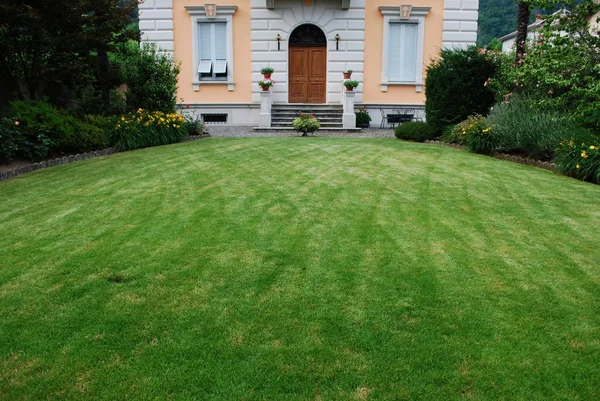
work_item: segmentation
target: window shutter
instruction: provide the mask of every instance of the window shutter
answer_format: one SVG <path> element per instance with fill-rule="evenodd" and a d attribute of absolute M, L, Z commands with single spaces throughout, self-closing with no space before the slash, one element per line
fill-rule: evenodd
<path fill-rule="evenodd" d="M 400 81 L 401 57 L 401 24 L 390 24 L 390 33 L 388 55 L 388 81 Z"/>
<path fill-rule="evenodd" d="M 200 60 L 211 60 L 212 46 L 213 41 L 212 38 L 212 32 L 211 25 L 213 24 L 207 23 L 200 23 L 198 31 L 199 33 L 199 42 L 200 50 L 199 52 Z"/>
<path fill-rule="evenodd" d="M 226 32 L 226 23 L 216 23 L 215 26 L 215 50 L 216 60 L 226 60 L 227 49 Z"/>
<path fill-rule="evenodd" d="M 404 61 L 402 65 L 403 69 L 401 79 L 401 81 L 409 82 L 413 82 L 416 80 L 417 54 L 417 32 L 418 24 L 402 24 L 403 32 L 402 39 L 402 50 Z"/>
<path fill-rule="evenodd" d="M 392 23 L 390 26 L 390 32 L 388 58 L 388 80 L 399 82 L 412 82 L 416 81 L 417 54 L 418 30 L 418 25 L 413 23 Z"/>

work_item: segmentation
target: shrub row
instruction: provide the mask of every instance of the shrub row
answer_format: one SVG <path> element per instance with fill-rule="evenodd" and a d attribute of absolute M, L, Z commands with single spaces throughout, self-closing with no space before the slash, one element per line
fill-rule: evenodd
<path fill-rule="evenodd" d="M 32 160 L 39 160 L 47 158 L 52 155 L 57 155 L 65 153 L 82 153 L 104 148 L 108 145 L 107 136 L 102 129 L 92 124 L 77 119 L 44 102 L 33 101 L 29 102 L 18 101 L 11 103 L 5 111 L 0 123 L 0 163 L 5 163 L 16 157 L 20 157 Z"/>
<path fill-rule="evenodd" d="M 202 121 L 192 118 L 186 118 L 176 113 L 148 112 L 140 109 L 136 112 L 118 117 L 107 117 L 95 115 L 86 115 L 78 119 L 44 102 L 36 101 L 17 101 L 10 104 L 4 111 L 0 121 L 0 164 L 5 164 L 18 157 L 24 159 L 36 161 L 69 154 L 83 153 L 105 148 L 110 145 L 121 151 L 178 142 L 188 136 L 201 135 L 205 129 Z"/>
<path fill-rule="evenodd" d="M 436 138 L 438 136 L 436 130 L 431 124 L 423 122 L 405 122 L 405 123 L 398 125 L 395 130 L 395 136 L 399 139 L 409 140 L 411 141 L 422 142 Z"/>
<path fill-rule="evenodd" d="M 178 113 L 148 112 L 140 109 L 136 112 L 122 116 L 113 129 L 111 137 L 111 142 L 117 150 L 122 151 L 161 145 L 179 142 L 188 136 L 188 128 L 184 125 L 185 121 L 184 117 Z"/>

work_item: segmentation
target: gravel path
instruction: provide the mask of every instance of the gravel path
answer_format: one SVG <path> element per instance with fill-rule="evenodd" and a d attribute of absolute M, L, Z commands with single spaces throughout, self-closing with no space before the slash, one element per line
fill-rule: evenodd
<path fill-rule="evenodd" d="M 210 125 L 205 128 L 212 137 L 296 137 L 301 135 L 294 131 L 254 131 L 252 127 L 240 126 L 212 126 Z M 381 138 L 385 139 L 394 138 L 393 130 L 387 129 L 368 128 L 355 132 L 346 132 L 319 130 L 315 133 L 314 137 L 328 137 L 351 138 Z"/>

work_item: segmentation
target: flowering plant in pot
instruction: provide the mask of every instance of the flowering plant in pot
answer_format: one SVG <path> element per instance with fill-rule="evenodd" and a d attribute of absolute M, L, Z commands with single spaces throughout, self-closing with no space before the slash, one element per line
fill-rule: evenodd
<path fill-rule="evenodd" d="M 293 120 L 293 126 L 296 131 L 301 132 L 303 136 L 308 136 L 308 133 L 312 133 L 318 129 L 319 129 L 321 125 L 319 120 L 315 116 L 311 114 L 299 112 L 298 117 Z"/>
<path fill-rule="evenodd" d="M 261 74 L 263 74 L 265 79 L 266 80 L 270 79 L 271 76 L 274 71 L 275 70 L 271 67 L 265 67 L 261 69 Z"/>
<path fill-rule="evenodd" d="M 275 82 L 269 79 L 265 79 L 258 82 L 258 84 L 262 89 L 264 91 L 268 91 L 270 87 L 274 85 L 275 83 Z"/>
<path fill-rule="evenodd" d="M 354 80 L 347 80 L 345 81 L 344 82 L 344 87 L 345 85 L 347 91 L 353 91 L 359 84 L 359 82 Z"/>
<path fill-rule="evenodd" d="M 360 107 L 356 113 L 356 126 L 360 128 L 368 128 L 372 119 L 369 113 L 366 109 L 361 108 Z"/>
<path fill-rule="evenodd" d="M 349 80 L 351 77 L 353 71 L 352 70 L 348 70 L 344 72 L 343 71 L 343 75 L 345 80 Z"/>

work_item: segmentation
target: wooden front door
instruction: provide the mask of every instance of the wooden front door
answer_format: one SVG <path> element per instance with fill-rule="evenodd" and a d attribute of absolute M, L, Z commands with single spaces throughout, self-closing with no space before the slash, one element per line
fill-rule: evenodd
<path fill-rule="evenodd" d="M 289 103 L 325 103 L 326 99 L 326 87 L 327 47 L 291 47 L 289 50 Z"/>

